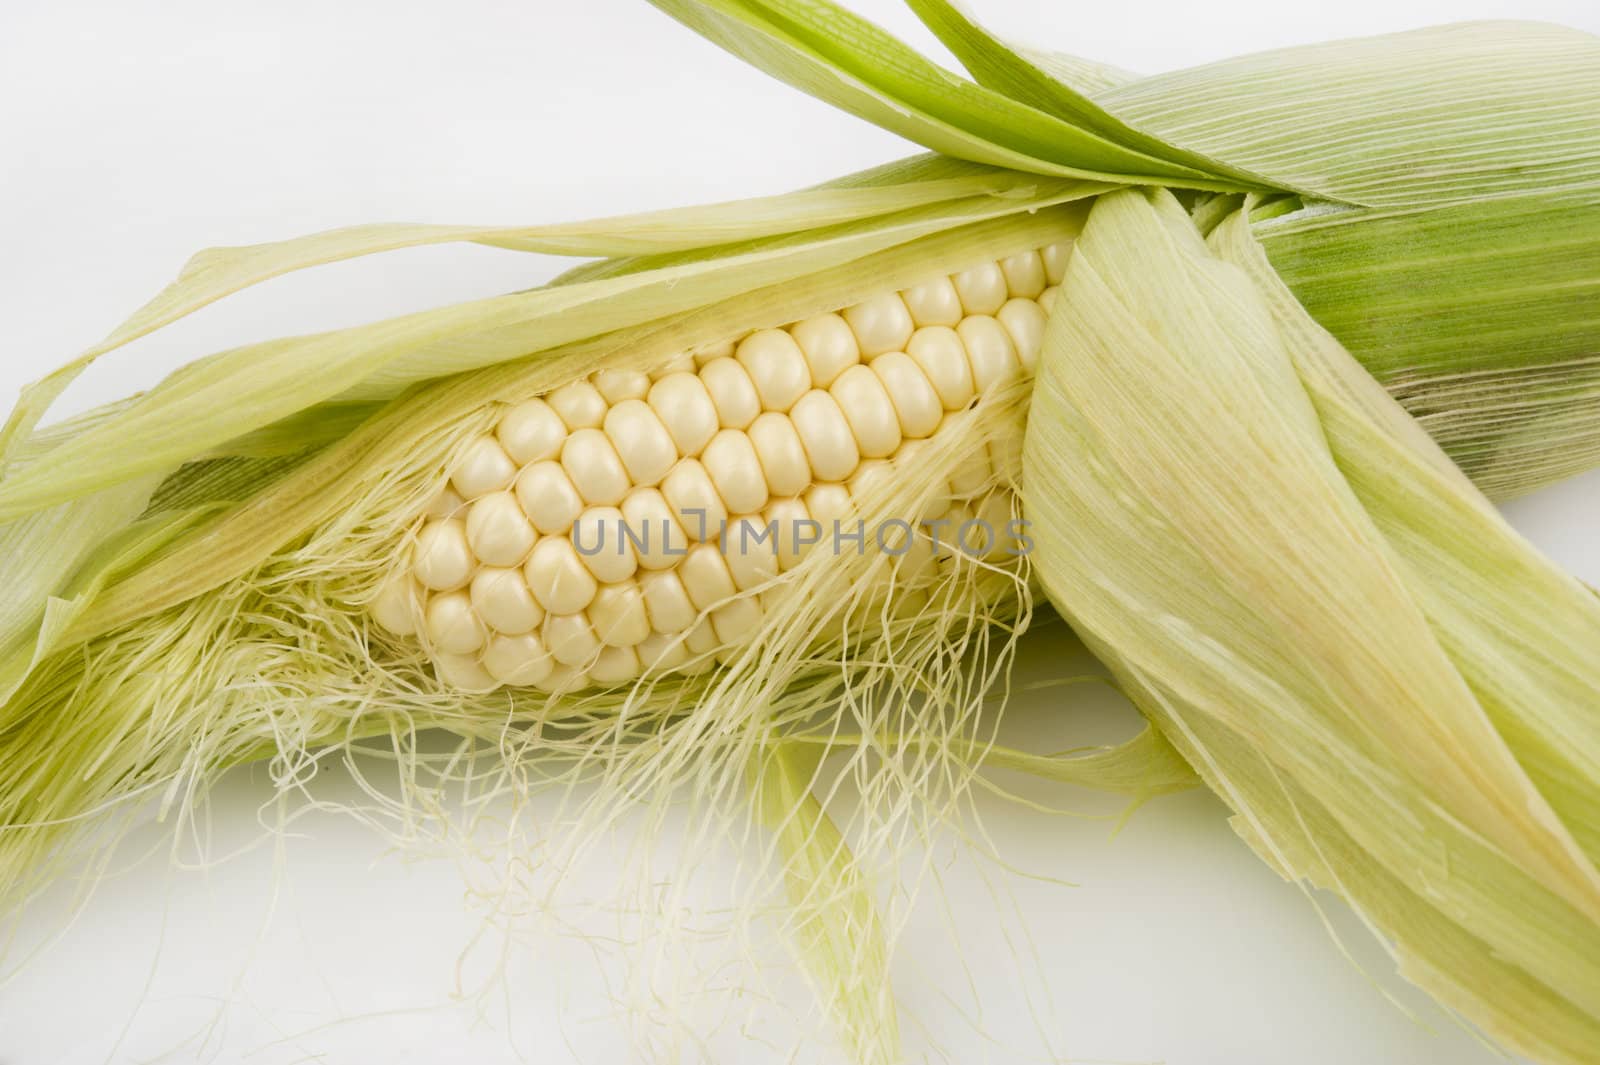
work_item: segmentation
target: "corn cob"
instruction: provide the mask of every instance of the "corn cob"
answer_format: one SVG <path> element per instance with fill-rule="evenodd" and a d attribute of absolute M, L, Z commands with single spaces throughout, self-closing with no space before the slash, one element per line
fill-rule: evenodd
<path fill-rule="evenodd" d="M 469 443 L 445 487 L 408 536 L 410 553 L 371 605 L 373 618 L 394 635 L 421 639 L 447 684 L 471 692 L 509 685 L 559 691 L 628 682 L 644 670 L 703 669 L 758 631 L 762 607 L 757 592 L 831 534 L 863 487 L 901 468 L 914 477 L 919 442 L 937 435 L 981 396 L 1027 379 L 1037 359 L 1048 307 L 1065 268 L 1070 245 L 1058 243 L 964 269 L 776 329 L 765 329 L 668 360 L 653 371 L 601 371 L 505 408 L 493 429 Z M 939 553 L 959 550 L 997 562 L 1018 552 L 1009 490 L 990 488 L 1015 478 L 993 464 L 1017 453 L 1023 423 L 1016 418 L 1008 435 L 958 474 L 926 523 L 929 533 L 905 545 L 914 565 L 937 566 Z M 901 591 L 916 593 L 919 582 L 907 575 Z"/>

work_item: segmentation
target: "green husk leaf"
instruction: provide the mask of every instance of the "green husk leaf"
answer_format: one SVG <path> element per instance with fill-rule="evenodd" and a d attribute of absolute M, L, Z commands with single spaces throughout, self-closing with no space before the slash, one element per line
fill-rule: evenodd
<path fill-rule="evenodd" d="M 0 526 L 0 578 L 8 592 L 0 604 L 0 706 L 4 706 L 28 672 L 55 648 L 59 635 L 85 603 L 72 597 L 68 586 L 99 545 L 131 524 L 144 509 L 157 482 L 152 477 L 117 485 L 49 508 Z"/>
<path fill-rule="evenodd" d="M 892 214 L 809 231 L 796 238 L 757 241 L 679 265 L 467 302 L 341 330 L 248 345 L 193 362 L 104 422 L 87 425 L 54 449 L 48 466 L 13 468 L 0 484 L 0 521 L 7 521 L 134 476 L 169 472 L 182 462 L 325 402 L 362 403 L 389 399 L 417 383 L 520 359 L 536 352 L 686 312 L 763 287 L 800 278 L 938 233 L 1084 198 L 1104 188 L 1079 182 L 1037 178 L 1005 195 L 984 194 L 920 206 Z M 57 389 L 97 356 L 92 352 L 41 387 L 40 396 Z M 774 208 L 765 202 L 756 210 L 764 216 Z M 204 278 L 192 283 L 211 292 Z"/>
<path fill-rule="evenodd" d="M 838 828 L 811 791 L 824 748 L 781 743 L 758 755 L 755 789 L 761 822 L 776 840 L 789 907 L 786 923 L 790 937 L 823 1007 L 839 1029 L 853 1061 L 868 1065 L 891 1065 L 902 1060 L 895 1003 L 889 973 L 886 937 L 870 887 Z"/>
<path fill-rule="evenodd" d="M 944 0 L 908 0 L 908 5 L 972 75 L 979 85 L 1153 157 L 1200 172 L 1232 179 L 1247 187 L 1269 187 L 1274 183 L 1196 152 L 1186 151 L 1161 138 L 1148 135 L 1106 110 L 1068 80 L 1049 70 L 1036 55 L 1003 41 L 982 27 L 955 4 Z M 1055 67 L 1074 81 L 1086 73 L 1081 68 L 1068 70 L 1067 62 L 1056 62 Z M 1097 75 L 1115 85 L 1135 79 L 1102 71 Z"/>
<path fill-rule="evenodd" d="M 1532 190 L 1594 185 L 1600 150 L 1600 38 L 1544 23 L 1480 22 L 1276 50 L 1141 79 L 1110 89 L 1095 98 L 1113 114 L 1151 135 L 1259 175 L 1275 186 L 1313 193 L 1323 199 L 1375 206 L 1439 205 Z"/>
<path fill-rule="evenodd" d="M 1093 97 L 1109 89 L 1138 80 L 1142 75 L 1080 56 L 1065 53 L 1046 51 L 1013 44 L 1007 46 L 1022 59 L 1055 81 L 1069 89 L 1085 96 Z"/>
<path fill-rule="evenodd" d="M 1391 941 L 1409 976 L 1513 1049 L 1575 1063 L 1600 1040 L 1600 885 L 1592 830 L 1579 825 L 1594 809 L 1600 737 L 1591 709 L 1600 684 L 1600 601 L 1544 560 L 1504 524 L 1487 501 L 1276 279 L 1241 213 L 1220 225 L 1207 245 L 1170 195 L 1120 192 L 1099 199 L 1078 244 L 1047 331 L 1024 452 L 1023 498 L 1038 543 L 1034 562 L 1048 594 L 1151 718 L 1236 813 L 1243 835 L 1284 873 L 1340 891 Z"/>
<path fill-rule="evenodd" d="M 539 226 L 492 226 L 381 224 L 348 227 L 260 245 L 208 248 L 192 256 L 172 283 L 94 347 L 25 390 L 0 434 L 0 460 L 8 461 L 66 388 L 100 357 L 245 288 L 297 270 L 404 248 L 446 243 L 467 242 L 525 252 L 577 256 L 628 256 L 679 251 L 855 222 L 924 205 L 975 196 L 1010 193 L 1028 180 L 1020 175 L 950 160 L 914 160 L 853 175 L 852 180 L 783 195 L 595 220 Z"/>
<path fill-rule="evenodd" d="M 1590 589 L 1549 562 L 1509 526 L 1417 421 L 1410 420 L 1301 305 L 1280 279 L 1247 226 L 1229 224 L 1214 238 L 1218 253 L 1247 272 L 1269 304 L 1314 403 L 1342 473 L 1405 566 L 1406 581 L 1457 668 L 1529 776 L 1593 863 L 1600 857 L 1600 717 L 1592 713 L 1600 682 L 1600 603 Z"/>
<path fill-rule="evenodd" d="M 617 361 L 649 366 L 697 345 L 842 306 L 868 289 L 909 285 L 925 276 L 931 262 L 960 263 L 1037 246 L 1073 233 L 1084 212 L 1076 197 L 1097 187 L 1068 183 L 1053 194 L 1068 203 L 1042 208 L 1034 197 L 991 210 L 999 216 L 967 225 L 930 224 L 931 233 L 855 258 L 841 260 L 803 244 L 798 251 L 820 267 L 765 288 L 747 288 L 734 275 L 717 282 L 735 294 L 627 329 L 609 329 L 524 358 L 435 382 L 402 395 L 343 439 L 301 462 L 268 492 L 254 494 L 186 535 L 141 569 L 106 590 L 92 615 L 78 619 L 73 634 L 83 640 L 194 597 L 254 567 L 285 543 L 346 508 L 366 490 L 365 464 L 407 450 L 418 437 L 442 430 L 490 402 L 533 394 Z M 618 324 L 628 312 L 631 289 L 591 308 L 593 329 Z M 115 437 L 116 421 L 93 428 Z M 241 412 L 254 397 L 245 394 L 235 405 Z M 668 293 L 672 299 L 691 299 L 685 292 Z M 648 281 L 655 272 L 628 275 Z M 187 454 L 175 440 L 174 453 Z"/>
<path fill-rule="evenodd" d="M 1272 265 L 1316 320 L 1336 336 L 1418 419 L 1482 489 L 1497 498 L 1512 495 L 1591 467 L 1600 459 L 1600 186 L 1580 189 L 1551 189 L 1488 198 L 1438 209 L 1372 210 L 1301 210 L 1253 225 Z"/>
<path fill-rule="evenodd" d="M 938 66 L 877 27 L 827 0 L 650 0 L 656 7 L 753 65 L 825 101 L 938 152 L 965 159 L 1034 172 L 1113 182 L 1157 181 L 1194 188 L 1240 188 L 1241 184 L 1230 176 L 1168 160 L 959 77 Z M 1083 113 L 1103 114 L 1084 100 Z"/>
<path fill-rule="evenodd" d="M 1140 800 L 1191 789 L 1200 782 L 1195 772 L 1165 737 L 1153 727 L 1147 726 L 1132 738 L 1119 744 L 1056 755 L 1042 755 L 998 745 L 985 749 L 982 761 L 986 769 L 1009 769 L 1047 780 L 1118 794 L 1128 795 Z"/>

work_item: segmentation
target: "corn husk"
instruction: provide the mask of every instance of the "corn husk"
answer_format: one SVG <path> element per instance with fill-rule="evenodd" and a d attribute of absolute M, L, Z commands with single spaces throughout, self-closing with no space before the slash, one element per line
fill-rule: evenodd
<path fill-rule="evenodd" d="M 1495 499 L 1515 495 L 1591 467 L 1600 456 L 1600 328 L 1593 314 L 1600 255 L 1600 42 L 1588 34 L 1540 23 L 1474 23 L 1268 52 L 1147 78 L 1001 41 L 947 0 L 912 0 L 910 5 L 977 80 L 959 79 L 882 31 L 824 0 L 655 0 L 657 6 L 776 77 L 937 151 L 1043 174 L 1072 173 L 1131 184 L 1281 194 L 1288 198 L 1251 216 L 1267 256 L 1297 297 L 1436 437 L 1447 452 Z M 1107 140 L 1126 149 L 1116 157 L 1102 150 Z"/>
<path fill-rule="evenodd" d="M 1023 495 L 1040 536 L 1037 570 L 1049 594 L 1147 713 L 1236 812 L 1238 831 L 1283 874 L 1342 893 L 1391 944 L 1404 972 L 1506 1046 L 1544 1061 L 1588 1062 L 1600 1040 L 1599 722 L 1592 711 L 1600 683 L 1600 599 L 1537 554 L 1281 283 L 1241 215 L 1205 239 L 1170 195 L 1123 192 L 1099 199 L 1062 285 L 1063 308 L 1051 318 L 1025 446 Z"/>

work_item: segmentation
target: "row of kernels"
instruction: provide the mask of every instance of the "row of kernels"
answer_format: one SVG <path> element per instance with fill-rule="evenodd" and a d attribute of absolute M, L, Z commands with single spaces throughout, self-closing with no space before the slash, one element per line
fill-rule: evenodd
<path fill-rule="evenodd" d="M 760 616 L 759 604 L 752 596 L 738 597 L 796 564 L 810 545 L 799 543 L 793 530 L 813 513 L 842 515 L 851 505 L 849 491 L 838 485 L 820 485 L 813 488 L 814 508 L 799 500 L 780 500 L 758 520 L 740 520 L 726 533 L 726 551 L 711 542 L 693 547 L 677 568 L 641 573 L 639 582 L 595 585 L 563 540 L 555 540 L 568 565 L 551 571 L 541 590 L 552 606 L 572 612 L 545 614 L 518 569 L 484 569 L 474 578 L 470 591 L 434 595 L 427 606 L 426 623 L 431 644 L 439 654 L 460 657 L 480 653 L 483 669 L 499 684 L 539 686 L 554 664 L 584 671 L 592 683 L 627 680 L 653 662 L 677 661 L 678 654 L 661 651 L 663 638 L 683 636 L 705 611 L 716 646 L 727 648 L 748 638 Z M 656 637 L 655 653 L 639 660 L 614 652 L 643 644 Z M 861 472 L 856 491 L 871 491 L 870 474 L 883 472 L 888 464 L 876 463 Z M 959 526 L 971 517 L 958 503 L 946 517 Z M 584 599 L 590 600 L 582 609 L 571 610 Z M 579 588 L 568 602 L 560 597 Z"/>
<path fill-rule="evenodd" d="M 486 450 L 463 461 L 457 487 L 467 499 L 505 487 L 518 467 L 558 455 L 568 433 L 605 426 L 613 409 L 632 401 L 645 405 L 654 419 L 630 404 L 619 417 L 620 427 L 634 431 L 628 439 L 660 444 L 664 429 L 681 455 L 695 456 L 712 436 L 709 414 L 714 411 L 722 428 L 746 428 L 761 410 L 787 411 L 809 388 L 825 388 L 859 359 L 904 350 L 916 328 L 957 325 L 974 314 L 1001 318 L 1026 363 L 1038 346 L 1023 339 L 1043 327 L 1025 305 L 1041 300 L 1062 278 L 1071 245 L 1058 243 L 927 281 L 898 293 L 888 293 L 849 307 L 841 314 L 818 315 L 782 330 L 769 329 L 668 362 L 654 375 L 638 371 L 604 370 L 507 411 L 496 433 L 505 458 Z M 640 483 L 654 483 L 650 473 L 662 460 L 647 461 L 640 446 L 627 454 L 646 464 Z M 691 364 L 702 372 L 715 364 L 710 379 L 693 388 Z M 731 357 L 744 375 L 722 360 Z"/>

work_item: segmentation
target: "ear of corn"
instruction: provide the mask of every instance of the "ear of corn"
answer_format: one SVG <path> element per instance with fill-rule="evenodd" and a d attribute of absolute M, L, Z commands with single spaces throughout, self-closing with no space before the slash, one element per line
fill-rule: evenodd
<path fill-rule="evenodd" d="M 1585 1062 L 1600 1039 L 1600 837 L 1594 833 L 1600 742 L 1592 701 L 1600 686 L 1600 601 L 1522 542 L 1429 439 L 1298 306 L 1237 214 L 1214 232 L 1209 248 L 1171 197 L 1123 192 L 1099 200 L 1068 270 L 1047 336 L 1024 455 L 1024 500 L 1039 529 L 1038 571 L 1051 597 L 1217 792 L 1235 808 L 1240 832 L 1283 873 L 1343 893 L 1393 943 L 1406 973 L 1508 1046 L 1547 1061 Z"/>
<path fill-rule="evenodd" d="M 1593 195 L 1592 42 L 1548 31 L 1508 30 L 1489 57 L 1481 29 L 1291 53 L 1149 81 L 1004 46 L 938 0 L 914 4 L 980 79 L 966 83 L 824 2 L 662 0 L 660 6 L 766 69 L 941 152 L 784 197 L 559 227 L 360 227 L 267 246 L 206 252 L 114 335 L 27 393 L 0 437 L 0 564 L 13 581 L 0 626 L 0 898 L 26 897 L 76 854 L 65 846 L 86 816 L 150 794 L 181 814 L 219 767 L 266 757 L 290 789 L 315 751 L 389 737 L 403 760 L 413 731 L 436 726 L 506 754 L 505 789 L 525 787 L 524 759 L 552 756 L 605 778 L 593 824 L 626 801 L 687 785 L 706 807 L 738 807 L 772 833 L 795 911 L 794 937 L 823 999 L 863 1061 L 895 1056 L 882 959 L 896 928 L 876 913 L 843 839 L 892 855 L 912 798 L 947 816 L 980 762 L 1148 797 L 1193 780 L 1174 743 L 1240 811 L 1242 830 L 1281 869 L 1340 889 L 1393 936 L 1416 978 L 1511 1044 L 1564 1061 L 1593 1031 L 1595 740 L 1572 708 L 1593 691 L 1590 602 L 1513 539 L 1413 424 L 1396 415 L 1293 303 L 1300 298 L 1487 489 L 1508 494 L 1590 463 L 1595 453 Z M 658 626 L 638 574 L 568 567 L 577 582 L 528 584 L 529 565 L 578 505 L 659 515 L 673 470 L 701 467 L 700 495 L 733 515 L 812 513 L 816 487 L 867 521 L 992 502 L 1012 515 L 1016 446 L 1030 388 L 1001 380 L 970 410 L 898 332 L 826 387 L 787 350 L 838 310 L 859 352 L 886 297 L 917 322 L 910 289 L 1071 239 L 1094 197 L 1151 182 L 1185 190 L 1184 199 L 1105 196 L 1068 327 L 1052 316 L 1059 371 L 1034 412 L 1027 510 L 1051 529 L 1045 587 L 1080 623 L 1162 730 L 1081 759 L 996 749 L 987 703 L 1031 614 L 1030 564 L 952 556 L 921 582 L 885 552 L 735 571 L 725 552 L 700 553 L 724 582 Z M 602 258 L 538 289 L 225 352 L 190 366 L 147 394 L 44 431 L 37 423 L 71 379 L 101 356 L 242 287 L 319 263 L 445 240 Z M 846 757 L 869 814 L 837 827 L 811 796 L 824 752 Z M 1115 375 L 1140 365 L 1163 386 L 1168 419 L 1116 403 Z M 1137 336 L 1144 313 L 1216 341 L 1228 362 Z M 1148 469 L 1223 451 L 1168 508 Z M 1129 510 L 1152 543 L 1178 542 L 1158 587 L 1116 515 Z M 1318 487 L 1313 508 L 1237 488 L 1293 472 Z M 1231 118 L 1268 73 L 1276 81 L 1269 122 Z M 902 460 L 846 489 L 851 451 Z M 1263 554 L 1233 505 L 1257 507 L 1280 552 Z M 1479 597 L 1516 619 L 1507 647 L 1472 604 Z M 1127 426 L 1121 433 L 1064 414 L 1074 402 Z M 976 329 L 1017 346 L 1002 306 Z M 693 362 L 693 353 L 760 336 L 751 351 Z M 684 397 L 650 407 L 651 388 L 672 378 Z M 545 456 L 556 422 L 573 455 Z M 1278 600 L 1282 577 L 1313 624 Z M 982 344 L 956 332 L 965 369 Z M 1516 281 L 1539 263 L 1540 298 Z M 692 417 L 697 386 L 716 417 Z M 1123 470 L 1145 497 L 1106 481 Z M 558 636 L 569 662 L 543 661 Z M 909 403 L 925 382 L 940 402 Z"/>

